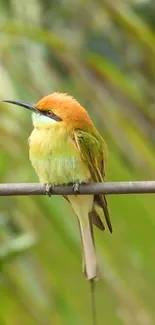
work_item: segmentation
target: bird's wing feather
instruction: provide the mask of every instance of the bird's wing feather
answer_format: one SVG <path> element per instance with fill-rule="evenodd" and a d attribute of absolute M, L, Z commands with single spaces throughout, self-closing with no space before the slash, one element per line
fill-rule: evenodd
<path fill-rule="evenodd" d="M 106 159 L 107 161 L 106 152 L 106 145 L 104 141 L 101 136 L 97 133 L 95 134 L 91 134 L 85 131 L 81 130 L 75 130 L 73 134 L 73 137 L 77 147 L 81 155 L 81 158 L 84 160 L 86 164 L 89 169 L 91 176 L 93 182 L 102 182 L 104 181 L 105 171 Z M 102 208 L 105 216 L 106 222 L 110 232 L 112 232 L 112 227 L 108 210 L 106 198 L 104 194 L 100 194 L 94 196 L 95 203 Z"/>

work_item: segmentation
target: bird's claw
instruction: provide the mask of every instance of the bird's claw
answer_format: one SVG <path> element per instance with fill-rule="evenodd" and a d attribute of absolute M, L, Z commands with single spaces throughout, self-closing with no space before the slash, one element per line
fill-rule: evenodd
<path fill-rule="evenodd" d="M 74 183 L 72 187 L 75 194 L 79 194 L 80 193 L 79 189 L 80 183 L 76 182 L 77 183 Z"/>
<path fill-rule="evenodd" d="M 49 195 L 47 196 L 51 197 L 51 191 L 52 193 L 51 189 L 52 191 L 52 185 L 47 183 L 48 184 L 44 184 L 46 185 L 45 191 L 46 195 Z"/>

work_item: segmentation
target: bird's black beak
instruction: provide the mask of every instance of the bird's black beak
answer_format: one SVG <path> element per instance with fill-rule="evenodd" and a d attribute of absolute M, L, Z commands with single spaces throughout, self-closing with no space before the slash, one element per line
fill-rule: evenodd
<path fill-rule="evenodd" d="M 1 100 L 3 101 L 0 101 L 1 102 L 11 103 L 12 104 L 26 108 L 34 112 L 37 112 L 37 110 L 34 104 L 23 101 L 6 100 Z"/>

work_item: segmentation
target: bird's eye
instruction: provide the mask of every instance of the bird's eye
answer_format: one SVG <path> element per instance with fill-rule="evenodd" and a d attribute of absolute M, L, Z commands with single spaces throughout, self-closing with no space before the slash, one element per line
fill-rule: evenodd
<path fill-rule="evenodd" d="M 46 114 L 48 115 L 46 116 L 52 116 L 53 114 L 54 113 L 50 110 L 48 110 Z"/>
<path fill-rule="evenodd" d="M 62 119 L 58 116 L 51 110 L 47 110 L 49 111 L 43 111 L 43 115 L 47 115 L 46 116 L 51 118 L 52 119 L 56 121 L 62 121 Z"/>

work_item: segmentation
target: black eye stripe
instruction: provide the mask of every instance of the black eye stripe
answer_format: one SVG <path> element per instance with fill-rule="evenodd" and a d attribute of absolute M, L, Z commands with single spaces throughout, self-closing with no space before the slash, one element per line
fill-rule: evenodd
<path fill-rule="evenodd" d="M 50 118 L 56 121 L 62 121 L 62 119 L 52 111 L 48 110 L 50 111 L 40 111 L 40 115 L 41 114 Z M 48 115 L 48 112 L 52 113 Z"/>

